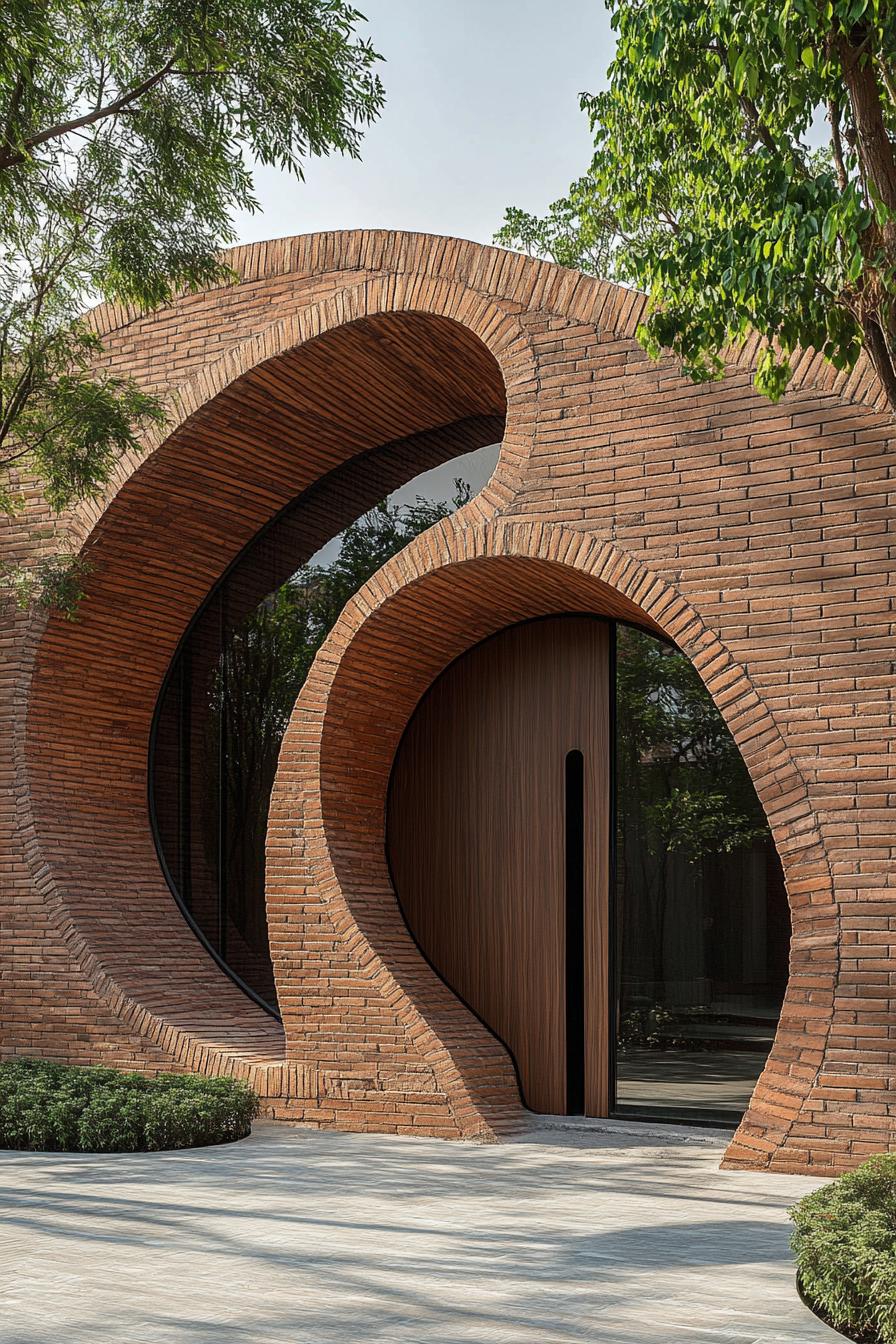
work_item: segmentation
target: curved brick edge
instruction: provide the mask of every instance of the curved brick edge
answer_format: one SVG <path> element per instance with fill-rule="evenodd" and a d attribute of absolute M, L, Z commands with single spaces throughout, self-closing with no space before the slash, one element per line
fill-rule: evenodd
<path fill-rule="evenodd" d="M 384 853 L 385 796 L 395 750 L 416 704 L 445 666 L 480 639 L 515 621 L 562 611 L 587 611 L 636 621 L 669 636 L 692 660 L 738 743 L 765 809 L 784 865 L 793 918 L 791 974 L 776 1040 L 751 1105 L 727 1155 L 730 1163 L 758 1166 L 786 1150 L 788 1133 L 816 1079 L 823 1052 L 815 1017 L 822 996 L 829 1021 L 836 975 L 834 930 L 819 932 L 819 911 L 835 919 L 830 874 L 805 784 L 767 708 L 729 652 L 676 590 L 615 547 L 561 527 L 507 520 L 478 524 L 460 512 L 413 543 L 381 570 L 347 607 L 313 666 L 285 736 L 272 801 L 268 841 L 268 897 L 271 940 L 290 1057 L 314 1050 L 321 992 L 338 978 L 370 987 L 403 1022 L 417 1021 L 416 1046 L 437 1077 L 446 1112 L 463 1132 L 499 1131 L 508 1123 L 509 1081 L 505 1052 L 430 970 L 401 923 Z M 324 920 L 333 941 L 309 963 L 302 949 Z M 348 1048 L 363 1053 L 366 1024 Z"/>
<path fill-rule="evenodd" d="M 163 430 L 149 430 L 142 438 L 143 454 L 123 456 L 101 499 L 81 503 L 65 520 L 69 539 L 76 549 L 84 545 L 116 494 L 153 454 L 223 389 L 263 361 L 312 336 L 313 318 L 303 335 L 296 327 L 305 311 L 326 307 L 329 316 L 321 332 L 377 310 L 363 303 L 368 285 L 377 284 L 387 312 L 416 309 L 451 317 L 459 295 L 479 296 L 487 310 L 473 328 L 492 349 L 488 326 L 512 315 L 517 339 L 529 344 L 529 357 L 518 366 L 519 390 L 528 382 L 537 393 L 538 373 L 521 315 L 536 310 L 571 324 L 578 322 L 633 343 L 649 302 L 643 293 L 539 259 L 451 237 L 389 230 L 347 230 L 292 236 L 225 250 L 224 258 L 240 278 L 236 285 L 207 290 L 208 295 L 234 293 L 241 284 L 290 276 L 298 282 L 329 275 L 343 277 L 338 291 L 321 304 L 312 303 L 247 339 L 237 336 L 228 352 L 175 385 L 169 396 L 169 425 Z M 834 395 L 840 401 L 887 413 L 886 397 L 864 352 L 852 373 L 838 372 L 817 351 L 795 351 L 788 397 L 802 391 Z M 100 304 L 88 316 L 89 323 L 101 338 L 116 335 L 126 346 L 129 332 L 151 333 L 154 318 L 122 304 Z M 488 503 L 503 504 L 512 494 L 525 461 L 512 437 L 488 490 Z M 755 337 L 726 357 L 726 369 L 752 372 L 763 342 Z M 191 297 L 183 295 L 168 311 L 176 313 Z M 454 291 L 446 301 L 445 286 Z M 346 315 L 333 322 L 341 308 Z"/>
<path fill-rule="evenodd" d="M 243 283 L 285 276 L 303 277 L 358 271 L 394 276 L 409 272 L 459 280 L 483 294 L 529 310 L 536 308 L 570 320 L 596 325 L 619 336 L 634 339 L 647 307 L 646 294 L 539 259 L 497 247 L 446 236 L 396 230 L 346 230 L 315 234 L 302 234 L 233 247 L 221 254 Z M 881 412 L 888 411 L 887 399 L 864 351 L 852 372 L 839 372 L 818 353 L 810 348 L 796 350 L 791 358 L 793 375 L 787 394 L 808 390 L 834 394 L 840 399 Z M 89 315 L 90 325 L 104 337 L 146 319 L 135 309 L 122 304 L 99 304 Z M 727 353 L 726 367 L 752 370 L 763 342 L 755 337 Z"/>
<path fill-rule="evenodd" d="M 17 793 L 18 823 L 33 880 L 72 959 L 112 1016 L 177 1066 L 249 1077 L 264 1097 L 313 1098 L 319 1080 L 299 1063 L 282 1072 L 282 1030 L 239 993 L 203 952 L 174 910 L 147 835 L 141 835 L 133 854 L 134 873 L 153 894 L 155 909 L 142 931 L 145 944 L 175 945 L 176 976 L 168 964 L 151 985 L 128 945 L 132 932 L 123 921 L 117 931 L 85 918 L 78 888 L 57 879 L 55 855 L 65 851 L 59 835 L 58 797 L 41 807 L 42 754 L 37 743 L 30 747 L 24 712 L 17 723 L 20 769 Z M 162 453 L 182 450 L 199 425 L 206 433 L 220 393 L 235 390 L 264 363 L 363 318 L 406 312 L 426 313 L 455 322 L 480 339 L 495 359 L 507 392 L 507 422 L 499 463 L 488 485 L 467 508 L 472 515 L 485 516 L 510 496 L 534 436 L 535 371 L 530 342 L 514 316 L 458 283 L 411 276 L 404 285 L 391 278 L 375 276 L 325 301 L 308 305 L 247 340 L 193 378 L 171 398 L 173 432 L 148 440 L 145 460 L 123 461 L 104 501 L 82 506 L 72 519 L 72 532 L 83 537 L 81 549 L 89 556 L 101 555 L 106 532 Z M 31 724 L 53 701 L 57 691 L 51 674 L 41 673 L 41 652 L 48 641 L 60 648 L 81 642 L 82 626 L 35 618 L 19 685 L 19 701 Z M 187 1004 L 191 987 L 201 983 L 205 1000 L 202 1006 Z M 183 606 L 179 632 L 192 616 L 197 601 L 192 597 Z M 80 729 L 77 713 L 68 725 L 74 754 Z M 131 674 L 135 651 L 127 648 L 120 675 Z M 170 607 L 173 595 L 167 590 L 160 599 Z M 150 499 L 149 507 L 159 510 L 163 501 Z M 158 687 L 169 660 L 159 668 Z"/>
<path fill-rule="evenodd" d="M 365 318 L 404 312 L 421 313 L 454 321 L 478 337 L 495 358 L 506 386 L 507 418 L 500 458 L 491 479 L 477 497 L 484 515 L 513 496 L 533 440 L 536 416 L 537 371 L 531 340 L 515 313 L 502 307 L 497 299 L 461 282 L 413 274 L 398 276 L 377 274 L 343 289 L 331 298 L 302 305 L 293 313 L 245 339 L 171 391 L 166 399 L 167 425 L 149 428 L 141 437 L 142 454 L 123 455 L 100 500 L 85 500 L 71 512 L 69 538 L 78 550 L 89 546 L 118 493 L 140 472 L 160 449 L 189 434 L 222 392 L 239 390 L 239 383 L 265 363 L 337 329 Z"/>

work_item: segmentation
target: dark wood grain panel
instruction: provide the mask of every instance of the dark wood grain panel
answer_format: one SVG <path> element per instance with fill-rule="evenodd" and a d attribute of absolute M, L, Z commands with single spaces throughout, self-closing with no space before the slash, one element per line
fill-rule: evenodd
<path fill-rule="evenodd" d="M 571 616 L 534 621 L 507 629 L 464 655 L 443 674 L 418 707 L 397 754 L 390 793 L 387 840 L 395 887 L 412 932 L 443 977 L 505 1042 L 515 1058 L 526 1103 L 536 1111 L 561 1114 L 566 1108 L 566 974 L 565 765 L 568 752 L 582 750 L 585 763 L 585 892 L 586 1096 L 589 1113 L 606 1113 L 606 921 L 609 802 L 609 625 L 589 617 Z"/>

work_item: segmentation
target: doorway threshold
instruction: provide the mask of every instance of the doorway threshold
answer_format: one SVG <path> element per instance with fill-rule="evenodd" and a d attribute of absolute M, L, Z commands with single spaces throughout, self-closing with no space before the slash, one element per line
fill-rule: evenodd
<path fill-rule="evenodd" d="M 694 1144 L 716 1147 L 720 1144 L 728 1145 L 734 1128 L 714 1127 L 648 1120 L 536 1114 L 532 1113 L 521 1137 L 531 1138 L 536 1135 L 549 1132 L 577 1133 L 583 1135 L 611 1135 L 632 1140 L 659 1140 L 663 1145 L 676 1144 Z"/>

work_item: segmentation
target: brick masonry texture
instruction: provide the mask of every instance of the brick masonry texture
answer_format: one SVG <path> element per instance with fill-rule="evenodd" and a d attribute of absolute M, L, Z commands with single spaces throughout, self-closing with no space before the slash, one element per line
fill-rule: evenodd
<path fill-rule="evenodd" d="M 84 550 L 94 567 L 79 622 L 0 612 L 0 974 L 3 1053 L 237 1074 L 260 1089 L 268 1112 L 322 1127 L 492 1138 L 519 1123 L 522 1108 L 506 1054 L 430 971 L 403 927 L 383 856 L 384 794 L 397 741 L 419 697 L 449 661 L 492 630 L 533 615 L 572 610 L 621 615 L 669 635 L 695 663 L 743 752 L 782 855 L 793 919 L 790 983 L 772 1055 L 725 1160 L 731 1165 L 828 1174 L 896 1143 L 896 858 L 892 817 L 896 791 L 892 422 L 868 365 L 839 376 L 810 351 L 800 357 L 789 396 L 773 407 L 750 389 L 751 348 L 732 361 L 724 383 L 694 387 L 669 362 L 651 363 L 633 340 L 644 300 L 636 293 L 493 248 L 423 235 L 347 232 L 288 239 L 231 252 L 240 283 L 188 297 L 149 317 L 105 307 L 92 314 L 108 366 L 168 395 L 171 419 L 140 459 L 123 461 L 105 497 L 55 519 L 27 479 L 25 512 L 2 524 L 3 555 L 31 565 L 60 545 Z M 212 584 L 258 530 L 299 493 L 372 449 L 427 465 L 437 436 L 439 458 L 488 442 L 505 416 L 502 450 L 493 480 L 472 503 L 392 559 L 349 604 L 314 665 L 283 744 L 268 833 L 268 915 L 283 1027 L 245 998 L 208 957 L 179 914 L 158 867 L 147 811 L 147 753 L 154 706 L 177 642 Z"/>

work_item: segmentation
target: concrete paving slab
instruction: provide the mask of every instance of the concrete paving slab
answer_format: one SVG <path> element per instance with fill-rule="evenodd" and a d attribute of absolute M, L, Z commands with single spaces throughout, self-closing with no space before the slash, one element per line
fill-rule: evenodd
<path fill-rule="evenodd" d="M 840 1339 L 809 1314 L 795 1294 L 786 1207 L 818 1183 L 807 1178 L 718 1171 L 724 1136 L 701 1131 L 608 1122 L 562 1123 L 537 1123 L 511 1143 L 494 1146 L 312 1131 L 267 1123 L 241 1144 L 178 1153 L 104 1156 L 0 1153 L 0 1340 L 8 1344 L 357 1344 L 568 1344 L 581 1341 L 634 1344 L 831 1344 Z"/>

